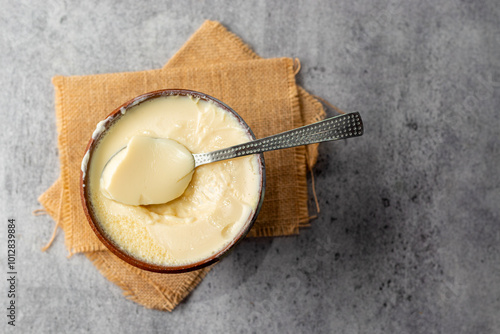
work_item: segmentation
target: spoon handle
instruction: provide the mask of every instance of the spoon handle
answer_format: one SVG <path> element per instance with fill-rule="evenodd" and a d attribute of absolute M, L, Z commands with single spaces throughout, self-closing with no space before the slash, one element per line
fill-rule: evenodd
<path fill-rule="evenodd" d="M 195 162 L 195 167 L 205 164 L 237 157 L 298 146 L 359 136 L 363 135 L 363 124 L 359 112 L 354 112 L 333 117 L 308 125 L 267 137 L 215 151 L 206 153 L 193 154 Z"/>

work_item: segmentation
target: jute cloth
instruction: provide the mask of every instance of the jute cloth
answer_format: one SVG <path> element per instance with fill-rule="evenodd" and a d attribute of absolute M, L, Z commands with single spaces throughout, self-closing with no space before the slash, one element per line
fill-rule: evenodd
<path fill-rule="evenodd" d="M 182 274 L 161 274 L 144 271 L 127 264 L 108 251 L 92 232 L 82 209 L 79 190 L 80 165 L 88 141 L 97 123 L 124 102 L 138 95 L 151 91 L 168 88 L 181 88 L 201 91 L 224 101 L 243 117 L 259 138 L 301 126 L 323 118 L 325 114 L 321 104 L 294 82 L 298 64 L 289 58 L 263 59 L 258 56 L 236 36 L 228 31 L 218 22 L 206 21 L 162 69 L 137 72 L 65 77 L 59 76 L 53 78 L 56 94 L 56 114 L 61 175 L 53 185 L 38 198 L 40 202 L 65 233 L 65 243 L 71 255 L 83 252 L 108 279 L 121 287 L 128 298 L 146 307 L 171 311 L 204 277 L 210 268 Z M 317 157 L 317 144 L 306 147 L 301 147 L 265 153 L 267 185 L 264 204 L 258 219 L 248 236 L 279 236 L 295 234 L 309 222 L 306 169 L 313 166 Z"/>

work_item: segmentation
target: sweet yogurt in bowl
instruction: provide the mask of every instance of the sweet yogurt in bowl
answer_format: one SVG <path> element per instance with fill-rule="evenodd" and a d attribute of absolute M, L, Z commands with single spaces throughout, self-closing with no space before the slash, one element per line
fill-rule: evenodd
<path fill-rule="evenodd" d="M 155 146 L 158 138 L 171 140 L 186 149 L 187 154 L 209 152 L 254 140 L 254 135 L 242 118 L 232 109 L 220 101 L 203 93 L 186 90 L 162 90 L 139 96 L 118 108 L 97 126 L 88 145 L 82 164 L 81 193 L 83 207 L 91 227 L 101 241 L 115 254 L 127 262 L 142 269 L 158 272 L 183 272 L 198 269 L 217 261 L 245 236 L 255 221 L 263 201 L 265 182 L 265 168 L 262 153 L 199 166 L 187 174 L 181 165 L 186 160 Z M 174 177 L 179 187 L 166 187 L 161 184 L 163 179 L 162 168 L 166 177 Z M 123 155 L 120 166 L 110 165 L 118 151 Z M 159 160 L 153 167 L 148 159 Z M 148 169 L 144 176 L 137 176 L 143 170 Z M 174 197 L 161 197 L 175 192 Z M 171 166 L 161 162 L 169 160 Z"/>

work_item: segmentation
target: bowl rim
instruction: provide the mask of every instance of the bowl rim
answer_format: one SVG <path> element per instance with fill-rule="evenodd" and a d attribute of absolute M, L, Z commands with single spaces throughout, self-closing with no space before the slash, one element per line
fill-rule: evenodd
<path fill-rule="evenodd" d="M 208 102 L 211 101 L 224 110 L 234 115 L 250 136 L 254 141 L 256 138 L 252 130 L 239 114 L 233 109 L 223 102 L 207 94 L 192 90 L 182 89 L 161 89 L 136 96 L 132 99 L 124 103 L 113 111 L 103 120 L 98 124 L 87 145 L 82 163 L 82 167 L 80 173 L 80 195 L 83 209 L 88 222 L 94 233 L 103 244 L 115 255 L 129 264 L 144 270 L 160 273 L 182 273 L 197 270 L 213 264 L 217 262 L 231 251 L 248 233 L 254 224 L 262 206 L 265 193 L 266 178 L 264 157 L 262 153 L 258 154 L 259 170 L 261 177 L 259 189 L 259 199 L 258 204 L 253 214 L 233 240 L 213 255 L 205 259 L 189 264 L 173 266 L 158 265 L 137 259 L 120 248 L 114 241 L 107 237 L 106 233 L 102 229 L 95 216 L 93 210 L 86 178 L 93 152 L 103 134 L 129 110 L 144 102 L 163 97 L 172 96 L 192 96 Z"/>

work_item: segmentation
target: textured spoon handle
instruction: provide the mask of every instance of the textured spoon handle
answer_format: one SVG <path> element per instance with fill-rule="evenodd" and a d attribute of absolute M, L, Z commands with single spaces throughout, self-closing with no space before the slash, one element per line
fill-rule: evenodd
<path fill-rule="evenodd" d="M 301 127 L 275 135 L 238 145 L 207 153 L 193 154 L 195 161 L 195 166 L 218 161 L 247 155 L 256 154 L 268 151 L 281 149 L 298 146 L 359 136 L 363 135 L 363 125 L 359 112 L 354 112 L 333 117 L 308 125 Z"/>

